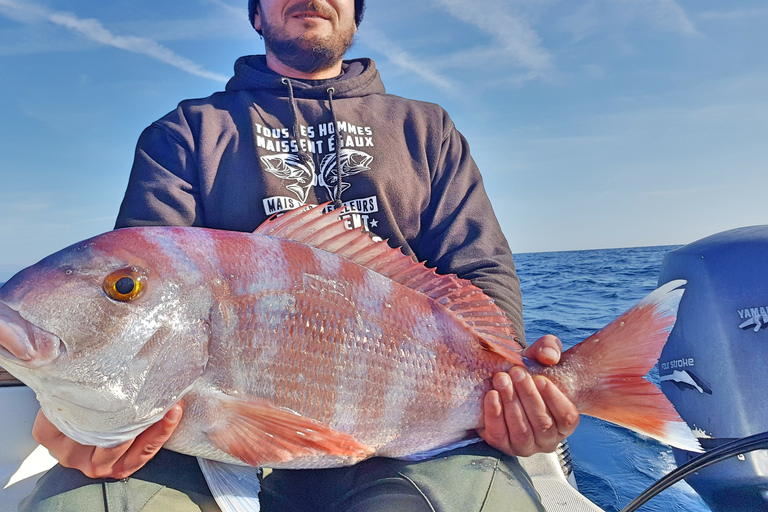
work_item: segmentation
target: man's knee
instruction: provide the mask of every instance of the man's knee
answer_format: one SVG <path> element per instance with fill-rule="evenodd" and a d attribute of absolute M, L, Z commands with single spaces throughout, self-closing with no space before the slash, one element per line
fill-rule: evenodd
<path fill-rule="evenodd" d="M 182 512 L 219 512 L 197 463 L 195 458 L 161 450 L 155 458 L 130 478 L 123 480 L 99 480 L 89 479 L 79 471 L 57 465 L 40 478 L 32 494 L 20 503 L 20 512 L 46 512 L 50 511 L 77 512 L 110 512 L 117 511 L 166 512 L 170 510 Z"/>

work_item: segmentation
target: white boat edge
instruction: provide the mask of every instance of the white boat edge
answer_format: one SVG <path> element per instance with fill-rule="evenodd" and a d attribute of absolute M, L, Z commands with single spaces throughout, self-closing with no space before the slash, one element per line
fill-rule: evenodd
<path fill-rule="evenodd" d="M 3 441 L 0 445 L 0 512 L 16 512 L 20 501 L 29 494 L 40 476 L 57 462 L 46 449 L 36 443 L 31 435 L 32 424 L 39 408 L 33 391 L 25 386 L 0 386 L 0 430 L 3 436 Z M 547 512 L 604 512 L 577 491 L 574 484 L 570 483 L 563 472 L 556 454 L 541 454 L 519 460 L 529 474 Z"/>

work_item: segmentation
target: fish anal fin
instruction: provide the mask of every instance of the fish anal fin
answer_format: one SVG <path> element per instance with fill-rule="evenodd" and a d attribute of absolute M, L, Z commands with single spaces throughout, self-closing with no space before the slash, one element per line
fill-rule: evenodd
<path fill-rule="evenodd" d="M 352 463 L 373 455 L 374 449 L 359 442 L 352 436 L 338 431 L 322 423 L 298 414 L 288 409 L 275 406 L 265 400 L 257 400 L 245 401 L 230 397 L 225 397 L 220 400 L 223 414 L 220 420 L 206 432 L 211 441 L 221 450 L 252 466 L 268 465 L 280 462 L 288 462 L 297 458 L 327 455 L 347 459 Z"/>
<path fill-rule="evenodd" d="M 222 512 L 260 512 L 260 505 L 258 495 L 260 491 L 259 473 L 260 469 L 247 466 L 238 466 L 206 459 L 198 457 L 198 461 L 209 488 L 217 504 Z"/>
<path fill-rule="evenodd" d="M 390 247 L 387 243 L 374 240 L 363 230 L 347 230 L 338 210 L 322 213 L 329 203 L 319 207 L 305 206 L 271 218 L 261 225 L 254 233 L 294 241 L 336 254 L 428 297 L 443 307 L 482 339 L 489 349 L 502 355 L 516 364 L 522 364 L 522 358 L 515 352 L 521 348 L 515 339 L 514 327 L 505 314 L 482 290 L 467 280 L 451 274 L 441 275 L 398 249 Z"/>

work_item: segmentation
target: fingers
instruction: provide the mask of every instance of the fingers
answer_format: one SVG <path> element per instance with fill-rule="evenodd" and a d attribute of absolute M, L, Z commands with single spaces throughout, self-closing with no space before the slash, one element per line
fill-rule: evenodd
<path fill-rule="evenodd" d="M 159 450 L 172 434 L 180 421 L 182 409 L 177 405 L 170 409 L 163 419 L 151 426 L 136 438 L 112 448 L 102 448 L 80 444 L 63 434 L 40 411 L 33 426 L 33 438 L 49 450 L 62 466 L 77 469 L 84 473 L 87 477 L 99 479 L 108 478 L 121 479 L 126 478 L 145 465 Z"/>
<path fill-rule="evenodd" d="M 484 407 L 484 427 L 478 430 L 479 435 L 490 445 L 506 453 L 510 453 L 511 448 L 509 442 L 503 415 L 503 409 L 501 405 L 498 391 L 492 390 L 485 395 L 483 407 Z"/>
<path fill-rule="evenodd" d="M 494 390 L 487 392 L 484 403 L 484 415 L 485 425 L 479 434 L 492 446 L 511 455 L 529 456 L 541 452 L 552 452 L 563 439 L 573 433 L 578 423 L 579 414 L 574 404 L 549 380 L 539 376 L 532 378 L 529 373 L 520 367 L 515 367 L 507 373 L 502 372 L 495 375 L 493 379 Z"/>
<path fill-rule="evenodd" d="M 528 429 L 523 436 L 519 436 L 521 455 L 526 456 L 543 451 L 551 452 L 556 448 L 561 439 L 554 420 L 549 411 L 533 379 L 527 371 L 519 367 L 514 367 L 509 373 L 514 383 L 514 390 L 524 412 L 528 425 Z"/>
<path fill-rule="evenodd" d="M 550 414 L 556 425 L 558 433 L 564 438 L 571 435 L 579 424 L 580 414 L 576 406 L 565 395 L 561 390 L 550 381 L 544 377 L 537 376 L 533 379 L 540 394 L 545 403 Z"/>
<path fill-rule="evenodd" d="M 163 419 L 151 426 L 137 437 L 122 457 L 113 463 L 111 478 L 123 479 L 129 476 L 145 465 L 162 447 L 171 436 L 180 422 L 182 414 L 182 408 L 176 405 L 167 412 Z"/>
<path fill-rule="evenodd" d="M 96 448 L 92 446 L 84 446 L 66 436 L 39 411 L 33 426 L 33 437 L 37 442 L 46 447 L 62 466 L 81 470 L 85 475 L 91 478 L 99 478 L 101 468 L 93 466 L 92 461 Z M 116 454 L 111 457 L 118 458 L 128 448 L 124 445 L 109 450 Z"/>
<path fill-rule="evenodd" d="M 89 477 L 88 472 L 90 472 L 90 461 L 95 447 L 87 447 L 80 444 L 66 436 L 53 425 L 41 411 L 38 411 L 32 430 L 33 438 L 48 450 L 59 462 L 64 467 L 80 469 Z"/>
<path fill-rule="evenodd" d="M 55 439 L 64 435 L 44 416 L 41 410 L 39 410 L 32 428 L 32 434 L 35 441 L 52 451 L 49 444 L 53 444 Z"/>
<path fill-rule="evenodd" d="M 548 334 L 539 339 L 532 345 L 522 351 L 523 356 L 537 361 L 542 364 L 551 365 L 557 364 L 560 359 L 562 351 L 562 341 L 554 335 Z"/>
<path fill-rule="evenodd" d="M 130 440 L 112 448 L 102 448 L 77 444 L 77 448 L 71 450 L 66 464 L 60 460 L 61 465 L 78 469 L 84 473 L 87 477 L 97 479 L 111 478 L 120 479 L 125 478 L 130 475 L 115 475 L 113 468 L 124 454 L 129 450 L 134 442 L 134 440 Z"/>
<path fill-rule="evenodd" d="M 509 374 L 502 372 L 495 375 L 493 381 L 494 389 L 487 393 L 484 402 L 484 416 L 485 424 L 484 428 L 480 433 L 488 444 L 510 455 L 519 455 L 533 448 L 534 440 L 522 405 L 515 394 L 513 385 Z"/>

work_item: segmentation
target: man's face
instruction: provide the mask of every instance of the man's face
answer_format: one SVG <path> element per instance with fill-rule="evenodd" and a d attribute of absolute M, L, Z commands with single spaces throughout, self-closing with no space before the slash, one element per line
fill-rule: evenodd
<path fill-rule="evenodd" d="M 355 13 L 355 0 L 261 0 L 254 21 L 254 26 L 263 32 L 266 49 L 285 65 L 303 72 L 314 72 L 329 68 L 339 62 L 352 43 L 356 28 L 354 17 Z"/>

